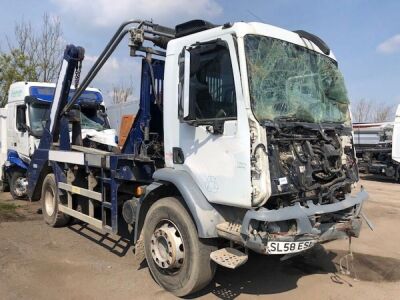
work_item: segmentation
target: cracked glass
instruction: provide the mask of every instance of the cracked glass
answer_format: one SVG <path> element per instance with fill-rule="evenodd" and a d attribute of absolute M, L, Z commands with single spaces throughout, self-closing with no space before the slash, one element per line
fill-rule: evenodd
<path fill-rule="evenodd" d="M 246 35 L 244 39 L 248 72 L 250 95 L 253 112 L 258 121 L 273 121 L 279 118 L 294 118 L 300 121 L 316 123 L 344 123 L 350 125 L 349 102 L 343 77 L 339 70 L 335 61 L 328 57 L 292 43 L 260 35 Z"/>

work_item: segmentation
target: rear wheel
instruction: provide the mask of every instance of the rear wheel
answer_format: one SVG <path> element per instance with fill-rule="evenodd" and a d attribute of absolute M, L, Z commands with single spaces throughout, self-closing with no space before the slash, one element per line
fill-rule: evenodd
<path fill-rule="evenodd" d="M 43 181 L 41 198 L 42 212 L 45 222 L 49 225 L 53 227 L 60 227 L 65 225 L 70 221 L 70 216 L 63 213 L 59 211 L 58 207 L 59 202 L 58 191 L 55 179 L 54 174 L 48 174 Z"/>
<path fill-rule="evenodd" d="M 23 199 L 27 197 L 27 184 L 26 173 L 18 170 L 14 171 L 12 171 L 10 176 L 9 177 L 10 188 L 10 192 L 13 198 L 16 199 Z"/>
<path fill-rule="evenodd" d="M 168 197 L 159 200 L 151 207 L 146 217 L 143 229 L 144 243 L 146 259 L 150 270 L 156 281 L 165 289 L 178 296 L 184 296 L 190 294 L 199 290 L 206 286 L 212 279 L 215 273 L 216 268 L 215 263 L 210 260 L 210 253 L 217 248 L 198 238 L 198 234 L 195 226 L 188 212 L 178 199 L 173 197 Z"/>

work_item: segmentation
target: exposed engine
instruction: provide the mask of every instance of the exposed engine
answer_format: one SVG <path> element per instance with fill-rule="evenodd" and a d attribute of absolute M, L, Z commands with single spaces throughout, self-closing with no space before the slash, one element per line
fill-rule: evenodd
<path fill-rule="evenodd" d="M 291 123 L 272 127 L 268 127 L 267 131 L 269 164 L 272 190 L 272 197 L 267 203 L 267 207 L 274 208 L 284 207 L 297 202 L 306 202 L 311 200 L 316 204 L 324 204 L 337 202 L 343 200 L 346 193 L 350 192 L 351 184 L 357 181 L 357 169 L 352 142 L 351 130 L 343 127 L 337 127 L 331 126 L 323 128 L 318 125 L 310 125 L 298 123 Z"/>

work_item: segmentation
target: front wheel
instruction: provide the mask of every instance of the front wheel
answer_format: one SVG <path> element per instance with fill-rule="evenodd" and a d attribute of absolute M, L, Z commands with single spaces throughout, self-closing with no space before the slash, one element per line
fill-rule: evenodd
<path fill-rule="evenodd" d="M 11 175 L 9 177 L 10 188 L 10 192 L 14 200 L 15 199 L 23 199 L 27 197 L 27 184 L 26 173 L 18 170 L 14 170 L 16 171 L 12 171 Z"/>
<path fill-rule="evenodd" d="M 55 179 L 54 174 L 48 174 L 43 181 L 41 198 L 42 212 L 45 222 L 49 225 L 53 227 L 60 227 L 65 225 L 70 221 L 70 216 L 67 215 L 59 211 L 59 203 L 58 190 Z"/>
<path fill-rule="evenodd" d="M 188 212 L 178 199 L 173 197 L 169 197 L 158 200 L 150 209 L 146 217 L 143 229 L 145 254 L 149 268 L 156 281 L 165 289 L 177 296 L 185 296 L 195 292 L 206 286 L 212 279 L 215 273 L 216 268 L 215 263 L 210 260 L 210 253 L 216 249 L 214 246 L 198 238 L 198 234 L 195 226 Z"/>

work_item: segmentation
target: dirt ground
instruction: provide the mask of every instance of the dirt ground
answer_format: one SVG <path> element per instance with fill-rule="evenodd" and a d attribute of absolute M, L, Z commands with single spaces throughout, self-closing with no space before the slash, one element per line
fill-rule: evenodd
<path fill-rule="evenodd" d="M 115 236 L 101 234 L 89 227 L 81 224 L 75 224 L 68 227 L 55 229 L 45 225 L 39 212 L 39 203 L 31 203 L 24 201 L 13 201 L 8 193 L 2 193 L 0 197 L 0 299 L 174 299 L 172 295 L 166 292 L 155 283 L 145 265 L 138 266 L 134 262 L 133 252 L 128 240 Z M 215 279 L 205 290 L 193 296 L 208 299 L 247 299 L 255 297 L 273 299 L 400 299 L 400 184 L 368 178 L 360 181 L 371 195 L 364 208 L 365 215 L 376 225 L 373 232 L 364 224 L 360 239 L 352 239 L 354 258 L 350 267 L 351 275 L 344 275 L 340 270 L 340 262 L 347 253 L 348 241 L 341 240 L 314 247 L 309 253 L 282 262 L 276 257 L 251 254 L 248 263 L 236 270 L 218 269 Z"/>

